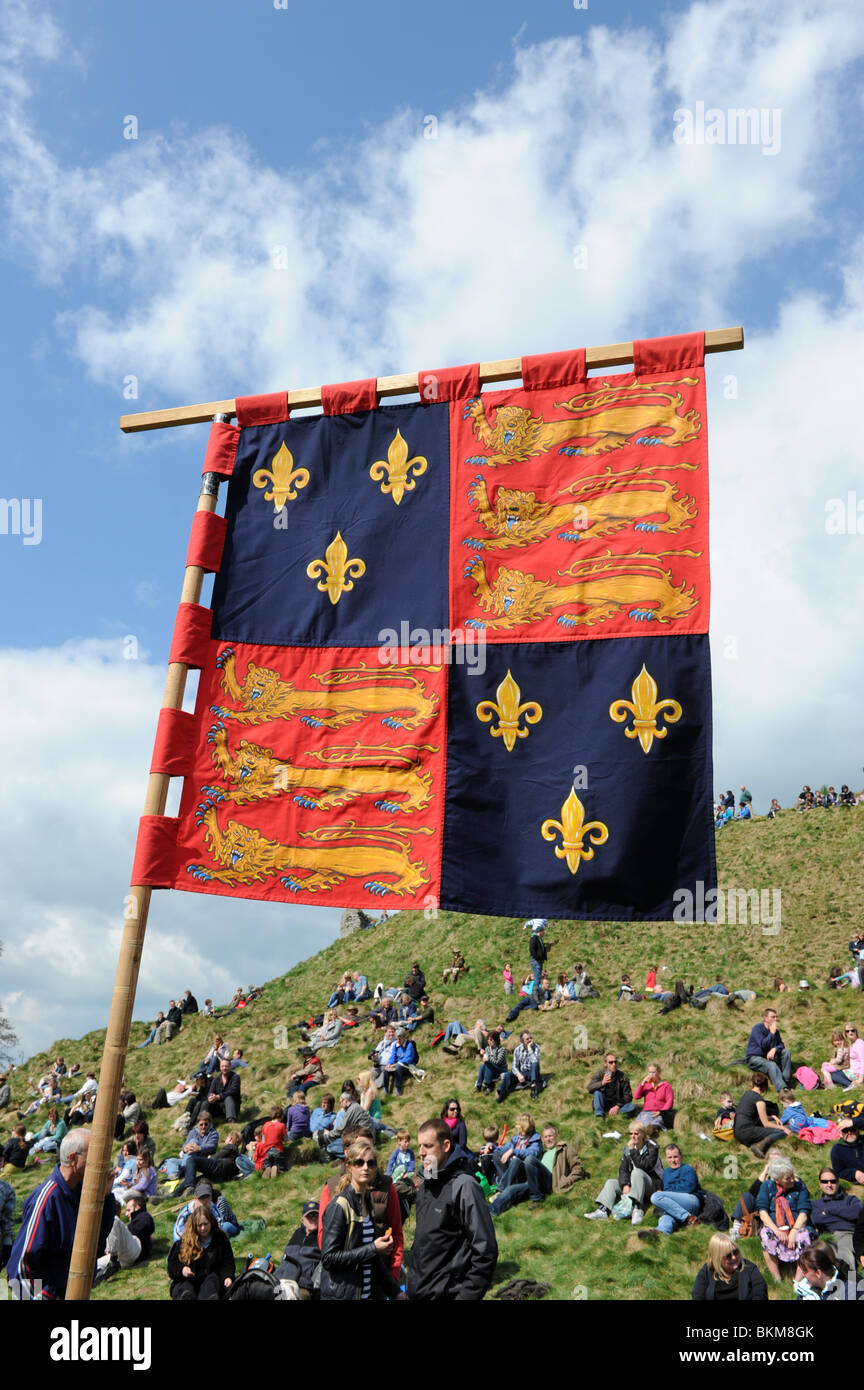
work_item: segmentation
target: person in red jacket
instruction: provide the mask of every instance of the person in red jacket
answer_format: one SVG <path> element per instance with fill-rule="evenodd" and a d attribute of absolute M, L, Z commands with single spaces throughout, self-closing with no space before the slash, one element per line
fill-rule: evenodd
<path fill-rule="evenodd" d="M 395 1278 L 401 1280 L 401 1269 L 404 1250 L 404 1239 L 399 1195 L 391 1179 L 376 1169 L 371 1188 L 372 1203 L 376 1237 L 381 1236 L 389 1229 L 394 1240 L 389 1262 L 389 1272 Z M 344 1160 L 339 1173 L 325 1182 L 319 1197 L 318 1244 L 321 1249 L 324 1212 L 337 1188 L 345 1169 Z M 353 1139 L 357 1137 L 369 1138 L 364 1131 L 346 1129 L 343 1133 L 343 1144 L 346 1150 Z"/>

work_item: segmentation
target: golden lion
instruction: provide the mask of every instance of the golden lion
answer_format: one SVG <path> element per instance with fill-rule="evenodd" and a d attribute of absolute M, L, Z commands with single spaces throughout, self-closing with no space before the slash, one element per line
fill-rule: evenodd
<path fill-rule="evenodd" d="M 559 504 L 538 500 L 535 492 L 502 487 L 497 490 L 493 507 L 484 477 L 478 474 L 468 490 L 479 523 L 489 534 L 488 538 L 466 538 L 462 543 L 477 550 L 495 550 L 526 546 L 546 538 L 561 527 L 557 538 L 570 541 L 612 534 L 631 524 L 638 530 L 674 533 L 691 526 L 697 510 L 689 496 L 680 497 L 675 484 L 667 479 L 653 477 L 654 470 L 637 468 L 617 473 L 609 469 L 594 477 L 582 479 L 563 490 L 573 497 L 573 503 Z M 661 514 L 666 518 L 662 522 L 650 523 L 644 518 Z M 694 471 L 697 466 L 689 462 L 672 466 Z"/>
<path fill-rule="evenodd" d="M 463 416 L 471 419 L 474 434 L 489 453 L 470 457 L 464 461 L 471 465 L 503 466 L 535 458 L 558 445 L 560 454 L 588 456 L 605 453 L 631 443 L 677 447 L 696 438 L 701 429 L 701 417 L 696 410 L 682 412 L 683 394 L 660 388 L 696 384 L 699 379 L 686 377 L 672 382 L 650 383 L 633 382 L 623 387 L 604 382 L 603 388 L 571 397 L 569 401 L 553 402 L 553 408 L 568 410 L 572 419 L 549 421 L 532 414 L 528 407 L 509 405 L 498 406 L 494 426 L 487 415 L 482 396 L 468 400 Z M 576 447 L 567 441 L 581 441 Z"/>
<path fill-rule="evenodd" d="M 326 766 L 314 768 L 301 767 L 276 757 L 271 750 L 242 739 L 234 755 L 230 754 L 225 727 L 220 723 L 213 725 L 208 734 L 213 762 L 227 785 L 221 795 L 237 806 L 294 791 L 293 801 L 310 809 L 331 810 L 363 795 L 379 796 L 374 806 L 388 812 L 401 811 L 410 814 L 424 809 L 431 800 L 432 773 L 420 770 L 421 752 L 437 752 L 432 746 L 393 748 L 386 747 L 368 748 L 357 742 L 350 746 L 308 753 Z M 203 787 L 205 794 L 213 794 L 213 788 Z"/>
<path fill-rule="evenodd" d="M 199 805 L 195 821 L 204 827 L 204 842 L 220 869 L 191 864 L 186 868 L 199 882 L 219 882 L 230 886 L 260 882 L 279 874 L 281 885 L 293 893 L 326 891 L 348 878 L 366 878 L 362 887 L 379 896 L 391 893 L 401 897 L 413 894 L 430 881 L 427 865 L 410 860 L 410 841 L 393 827 L 364 828 L 349 820 L 344 826 L 322 827 L 312 832 L 300 832 L 300 838 L 310 843 L 302 845 L 285 845 L 267 838 L 257 830 L 230 819 L 224 831 L 219 827 L 215 804 L 209 799 Z M 433 829 L 420 827 L 412 833 L 433 835 Z M 396 879 L 394 883 L 381 882 L 383 875 Z"/>
<path fill-rule="evenodd" d="M 427 723 L 436 714 L 439 701 L 438 693 L 427 694 L 421 677 L 409 668 L 392 666 L 372 667 L 362 663 L 354 668 L 312 674 L 311 679 L 322 683 L 325 689 L 301 690 L 292 682 L 283 679 L 276 670 L 259 666 L 250 661 L 242 682 L 237 679 L 234 651 L 229 646 L 219 655 L 216 665 L 222 668 L 222 689 L 241 709 L 235 710 L 213 705 L 210 709 L 222 719 L 232 719 L 241 724 L 257 724 L 280 718 L 290 720 L 296 717 L 313 728 L 337 729 L 374 714 L 383 715 L 382 721 L 387 727 L 412 729 Z M 347 685 L 355 685 L 353 690 L 341 689 Z"/>
<path fill-rule="evenodd" d="M 655 621 L 664 624 L 687 615 L 700 601 L 695 595 L 695 586 L 675 586 L 671 572 L 660 564 L 661 557 L 668 555 L 696 556 L 702 553 L 689 550 L 660 552 L 654 556 L 638 550 L 628 555 L 614 555 L 609 550 L 600 556 L 576 562 L 567 570 L 557 572 L 577 579 L 573 585 L 557 585 L 551 580 L 543 581 L 521 571 L 500 567 L 493 585 L 489 585 L 483 560 L 475 557 L 466 567 L 465 574 L 473 578 L 477 600 L 481 608 L 493 615 L 489 620 L 468 619 L 465 626 L 503 630 L 538 621 L 565 605 L 575 604 L 586 611 L 559 615 L 557 621 L 562 627 L 593 626 L 625 611 L 636 621 Z"/>

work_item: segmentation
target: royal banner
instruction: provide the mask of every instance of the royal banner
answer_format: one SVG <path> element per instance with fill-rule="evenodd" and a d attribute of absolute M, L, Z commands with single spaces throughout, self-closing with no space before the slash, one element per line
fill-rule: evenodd
<path fill-rule="evenodd" d="M 208 455 L 230 479 L 224 524 L 200 542 L 219 558 L 211 609 L 180 616 L 173 655 L 201 667 L 196 712 L 182 728 L 185 779 L 179 817 L 147 883 L 208 893 L 335 906 L 435 907 L 505 915 L 623 920 L 672 918 L 676 891 L 715 886 L 712 815 L 707 443 L 702 335 L 635 343 L 633 372 L 587 377 L 584 351 L 523 359 L 522 387 L 480 393 L 476 367 L 420 373 L 420 402 L 378 406 L 372 382 L 323 389 L 324 415 L 288 420 L 284 395 L 237 401 L 238 427 L 217 424 Z"/>

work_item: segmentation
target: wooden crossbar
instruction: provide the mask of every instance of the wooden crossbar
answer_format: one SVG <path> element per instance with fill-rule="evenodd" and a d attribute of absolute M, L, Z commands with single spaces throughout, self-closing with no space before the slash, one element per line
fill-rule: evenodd
<path fill-rule="evenodd" d="M 119 422 L 122 432 L 129 433 L 210 422 L 216 414 L 235 415 L 235 398 L 122 416 Z M 614 344 L 587 348 L 586 353 L 587 368 L 602 369 L 625 365 L 633 361 L 633 342 L 623 342 Z M 480 363 L 480 383 L 489 384 L 521 378 L 521 357 Z M 705 353 L 723 352 L 743 349 L 744 340 L 743 326 L 707 331 L 705 335 Z M 418 391 L 418 375 L 414 372 L 377 379 L 377 388 L 380 398 L 409 394 Z M 321 386 L 288 391 L 288 404 L 291 410 L 321 406 Z"/>

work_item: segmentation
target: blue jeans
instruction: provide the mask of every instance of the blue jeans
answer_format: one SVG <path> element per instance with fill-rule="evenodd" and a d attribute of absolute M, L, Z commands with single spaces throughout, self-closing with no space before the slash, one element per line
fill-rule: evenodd
<path fill-rule="evenodd" d="M 661 1212 L 658 1229 L 665 1233 L 673 1233 L 680 1225 L 685 1224 L 689 1216 L 698 1214 L 700 1207 L 700 1200 L 695 1194 L 664 1192 L 655 1192 L 651 1198 L 651 1204 Z"/>
<path fill-rule="evenodd" d="M 606 1101 L 601 1089 L 593 1092 L 593 1108 L 595 1116 L 602 1118 L 607 1112 Z M 625 1116 L 630 1116 L 636 1113 L 638 1107 L 634 1103 L 630 1102 L 619 1107 L 619 1113 Z"/>
<path fill-rule="evenodd" d="M 457 1019 L 447 1024 L 442 1042 L 442 1046 L 450 1041 L 451 1037 L 461 1034 L 466 1034 L 470 1031 L 464 1027 Z"/>
<path fill-rule="evenodd" d="M 480 1066 L 477 1077 L 477 1087 L 488 1086 L 492 1087 L 500 1078 L 505 1068 L 499 1067 L 493 1063 L 489 1062 L 483 1062 Z"/>
<path fill-rule="evenodd" d="M 532 959 L 531 964 L 532 977 L 534 982 L 535 990 L 539 990 L 541 978 L 543 972 L 541 963 Z"/>
<path fill-rule="evenodd" d="M 753 1071 L 762 1073 L 768 1076 L 778 1093 L 781 1089 L 790 1087 L 792 1077 L 791 1058 L 787 1048 L 781 1048 L 777 1053 L 774 1059 L 770 1060 L 760 1055 L 751 1055 L 746 1058 L 747 1066 Z"/>
<path fill-rule="evenodd" d="M 515 1072 L 509 1071 L 504 1073 L 498 1091 L 498 1095 L 503 1101 L 516 1086 L 520 1084 Z M 539 1082 L 540 1078 L 539 1062 L 532 1062 L 527 1064 L 524 1073 L 527 1084 L 532 1085 Z"/>
<path fill-rule="evenodd" d="M 498 1195 L 490 1206 L 490 1210 L 493 1215 L 499 1215 L 513 1206 L 530 1198 L 533 1201 L 542 1201 L 552 1192 L 552 1176 L 539 1158 L 530 1155 L 523 1159 L 513 1156 L 504 1169 L 504 1176 L 500 1183 Z M 500 1165 L 496 1162 L 496 1170 Z"/>

